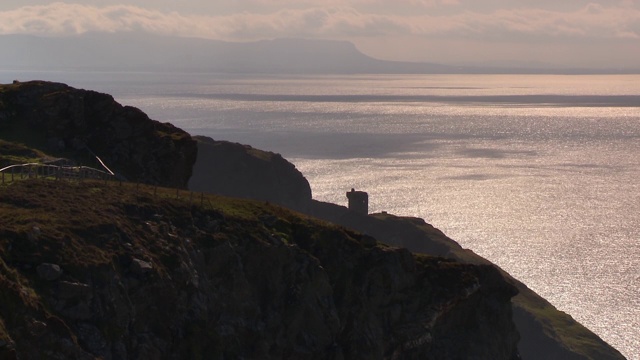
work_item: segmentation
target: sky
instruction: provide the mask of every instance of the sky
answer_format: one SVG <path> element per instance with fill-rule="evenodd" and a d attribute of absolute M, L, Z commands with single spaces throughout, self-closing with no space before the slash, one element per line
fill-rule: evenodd
<path fill-rule="evenodd" d="M 89 0 L 62 2 L 39 0 L 2 0 L 0 4 L 0 34 L 33 34 L 47 36 L 65 36 L 94 32 L 143 31 L 162 34 L 234 41 L 249 41 L 279 38 L 302 38 L 344 40 L 352 42 L 367 55 L 386 60 L 423 61 L 448 64 L 531 65 L 602 68 L 640 68 L 640 0 L 352 0 Z"/>

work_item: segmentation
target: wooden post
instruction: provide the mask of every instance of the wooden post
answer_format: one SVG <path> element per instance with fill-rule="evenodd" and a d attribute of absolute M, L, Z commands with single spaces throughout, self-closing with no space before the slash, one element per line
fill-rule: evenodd
<path fill-rule="evenodd" d="M 205 207 L 203 206 L 204 200 L 204 193 L 201 193 L 201 207 Z"/>

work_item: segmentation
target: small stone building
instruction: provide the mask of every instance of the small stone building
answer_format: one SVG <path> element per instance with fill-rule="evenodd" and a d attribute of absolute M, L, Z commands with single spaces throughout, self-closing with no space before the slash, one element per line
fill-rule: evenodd
<path fill-rule="evenodd" d="M 348 200 L 348 209 L 352 210 L 361 214 L 368 215 L 368 193 L 361 191 L 356 191 L 352 187 L 351 191 L 346 193 Z"/>

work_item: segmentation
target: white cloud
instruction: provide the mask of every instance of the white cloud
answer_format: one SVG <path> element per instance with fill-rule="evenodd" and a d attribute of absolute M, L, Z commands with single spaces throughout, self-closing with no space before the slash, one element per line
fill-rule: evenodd
<path fill-rule="evenodd" d="M 0 33 L 25 33 L 47 35 L 69 35 L 87 32 L 146 31 L 156 33 L 233 40 L 249 40 L 278 37 L 312 37 L 341 38 L 395 36 L 417 36 L 422 37 L 437 36 L 488 39 L 540 38 L 569 39 L 635 39 L 640 38 L 640 10 L 634 7 L 632 2 L 626 1 L 614 6 L 590 4 L 572 12 L 565 12 L 528 8 L 498 10 L 488 13 L 462 12 L 444 16 L 429 15 L 427 10 L 421 14 L 413 15 L 390 14 L 386 15 L 363 11 L 349 5 L 366 2 L 375 3 L 381 0 L 330 0 L 336 6 L 324 7 L 293 7 L 266 13 L 255 13 L 245 12 L 221 16 L 193 15 L 183 15 L 176 12 L 163 12 L 134 6 L 118 5 L 101 7 L 76 4 L 56 3 L 39 6 L 27 6 L 9 11 L 0 12 Z M 409 4 L 429 6 L 440 4 L 456 4 L 458 0 L 403 0 Z M 283 3 L 294 3 L 290 0 L 277 0 Z"/>

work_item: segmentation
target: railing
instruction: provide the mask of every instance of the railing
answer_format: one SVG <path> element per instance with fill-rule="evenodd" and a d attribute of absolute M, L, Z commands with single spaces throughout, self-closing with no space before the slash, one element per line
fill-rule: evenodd
<path fill-rule="evenodd" d="M 81 166 L 60 166 L 36 163 L 28 163 L 8 166 L 4 168 L 0 169 L 1 179 L 2 184 L 12 181 L 33 178 L 47 178 L 59 180 L 64 179 L 76 180 L 81 179 L 110 180 L 116 180 L 116 177 L 112 174 L 104 171 L 89 167 Z"/>

